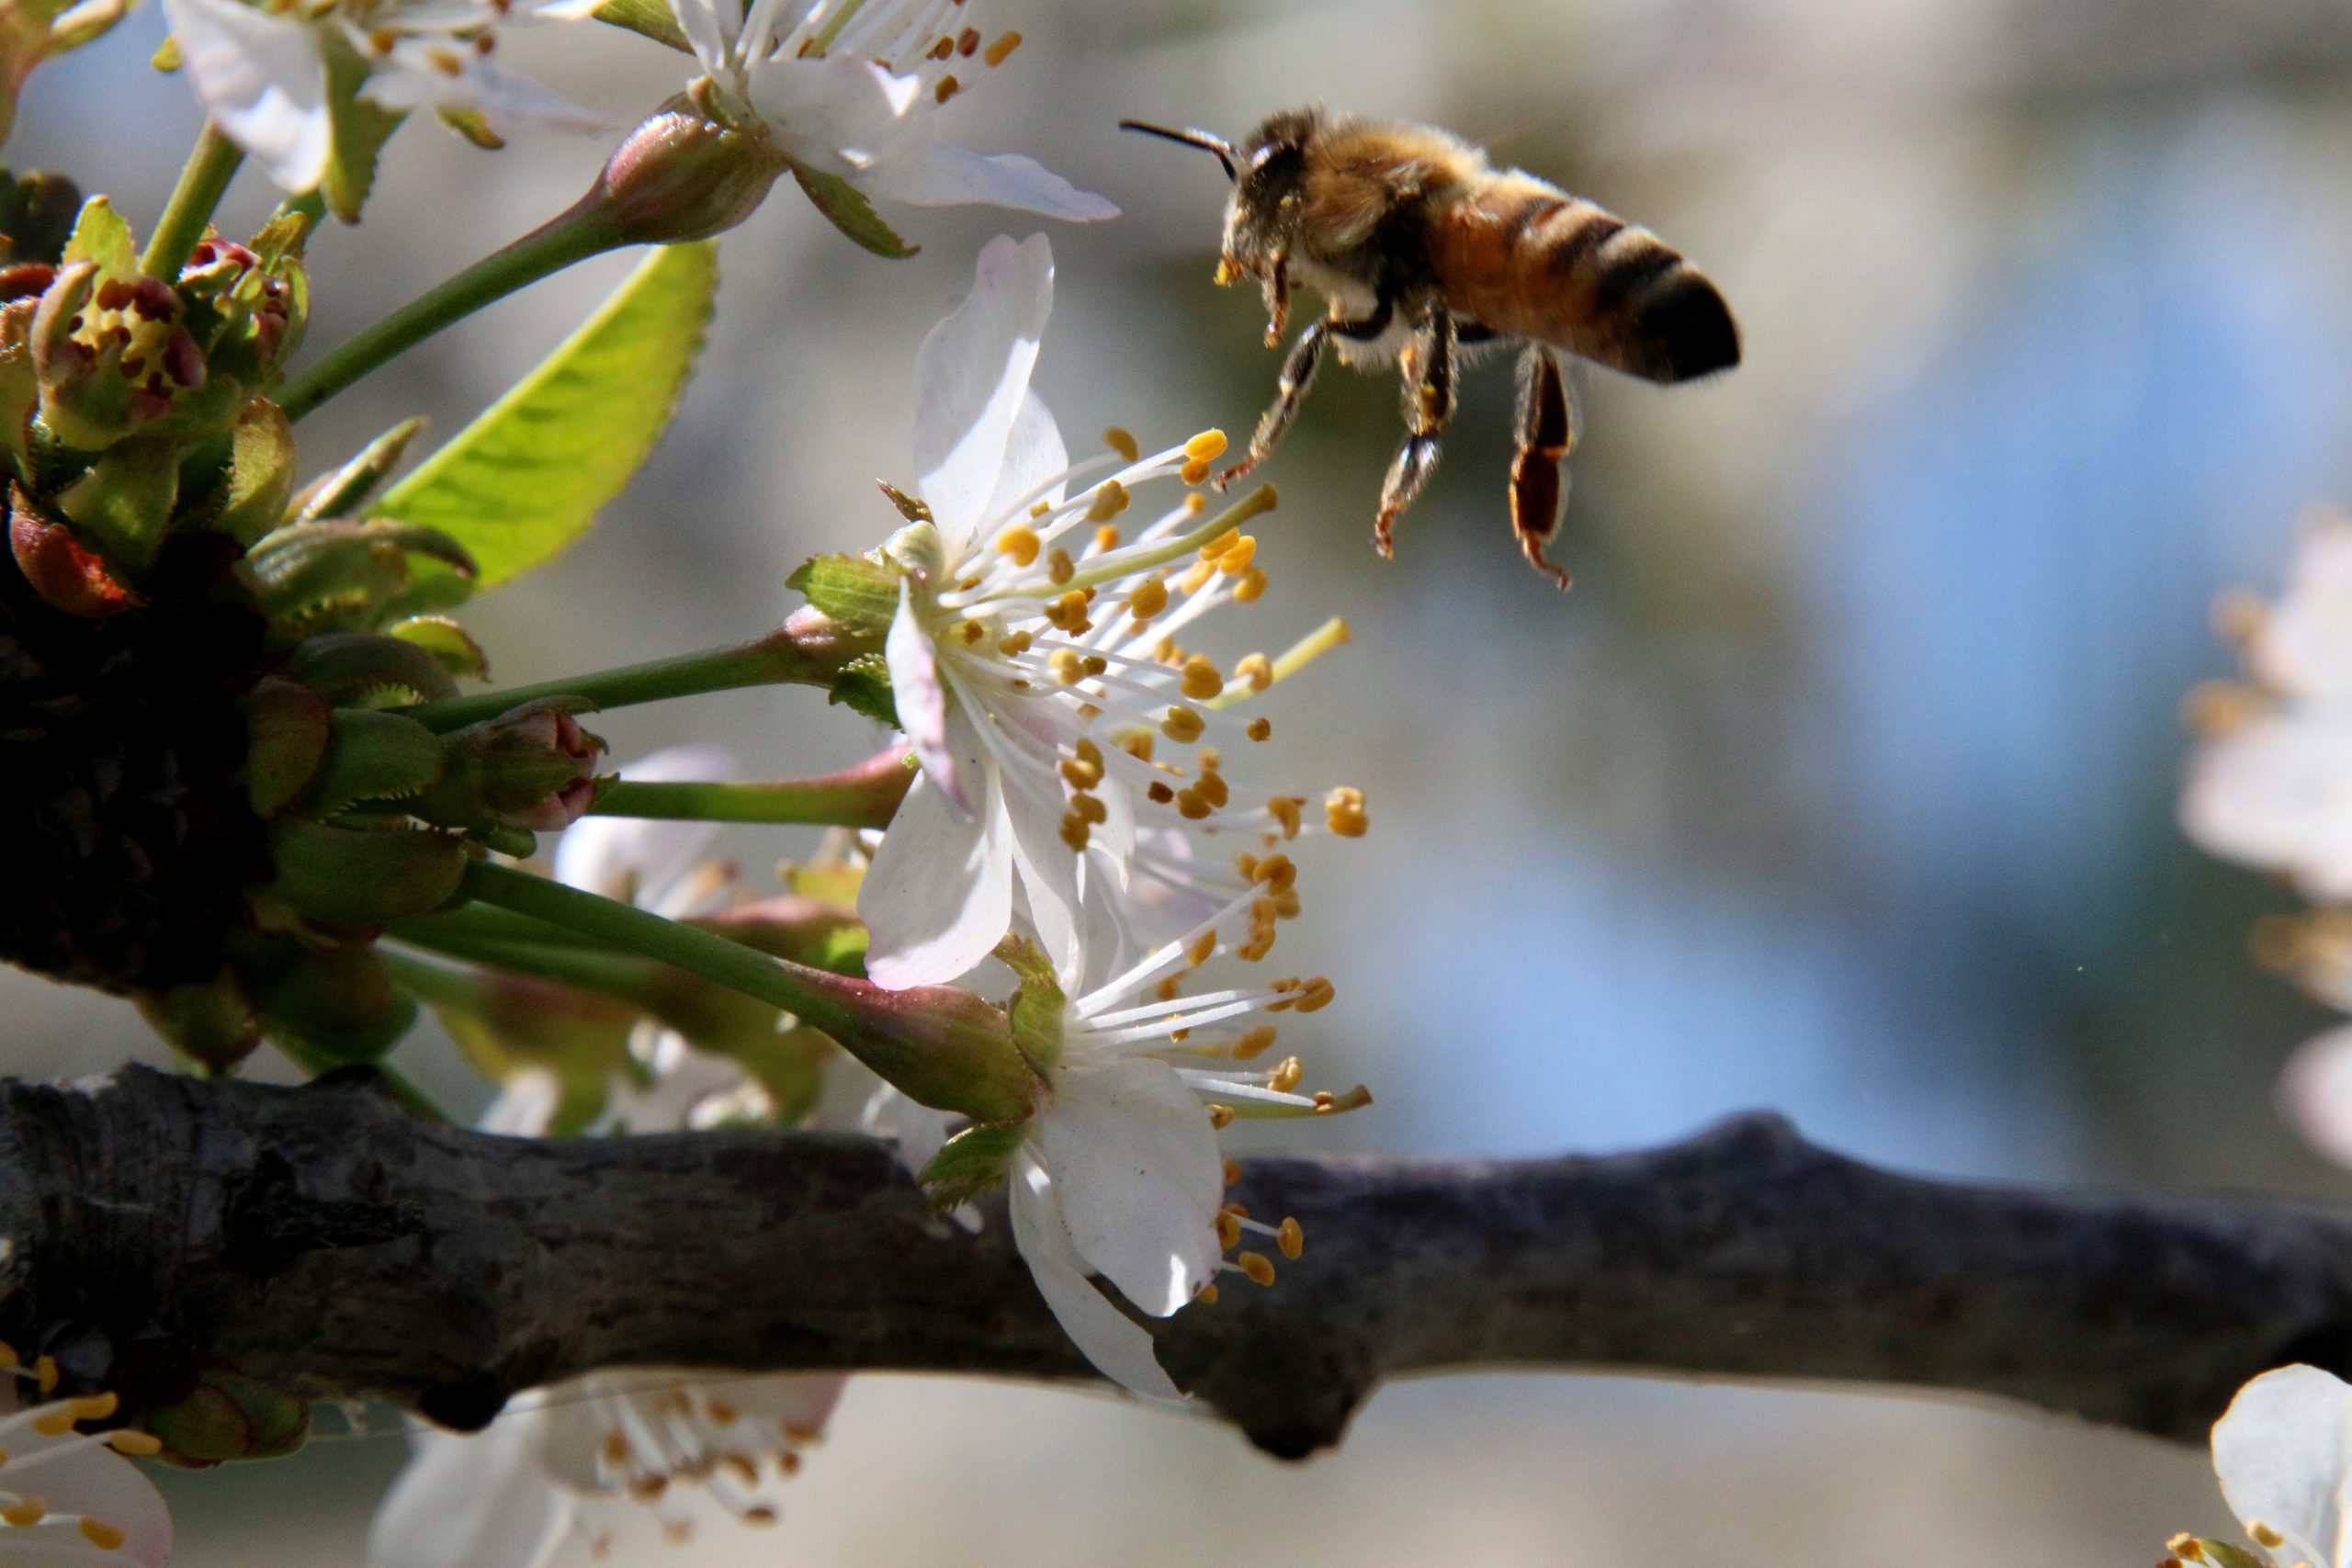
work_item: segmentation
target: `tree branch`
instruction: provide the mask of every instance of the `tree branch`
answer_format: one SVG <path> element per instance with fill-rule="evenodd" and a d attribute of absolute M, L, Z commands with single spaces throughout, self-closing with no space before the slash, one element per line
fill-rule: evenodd
<path fill-rule="evenodd" d="M 0 1335 L 58 1354 L 70 1374 L 122 1384 L 210 1359 L 305 1396 L 381 1396 L 461 1428 L 485 1423 L 512 1391 L 600 1368 L 637 1364 L 736 1370 L 897 1369 L 1078 1379 L 1089 1373 L 1035 1293 L 997 1211 L 978 1236 L 933 1221 L 884 1145 L 854 1137 L 738 1132 L 574 1141 L 508 1140 L 424 1122 L 402 1112 L 363 1073 L 291 1090 L 129 1069 L 71 1087 L 0 1083 Z M 1548 1366 L 1867 1381 L 1988 1393 L 2179 1440 L 2199 1440 L 2240 1382 L 2297 1359 L 2352 1372 L 2352 1215 L 2277 1202 L 2098 1195 L 1932 1182 L 1889 1174 L 1811 1146 L 1780 1118 L 1750 1115 L 1657 1152 L 1512 1163 L 1418 1163 L 1370 1158 L 1252 1159 L 1234 1194 L 1261 1216 L 1298 1215 L 1308 1247 L 1269 1291 L 1240 1284 L 1156 1327 L 1165 1365 L 1262 1449 L 1293 1457 L 1338 1441 L 1355 1407 L 1382 1380 L 1406 1371 Z"/>

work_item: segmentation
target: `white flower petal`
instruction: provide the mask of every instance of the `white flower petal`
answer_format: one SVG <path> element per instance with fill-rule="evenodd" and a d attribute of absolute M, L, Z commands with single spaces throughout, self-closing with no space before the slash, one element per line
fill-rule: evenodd
<path fill-rule="evenodd" d="M 870 193 L 917 206 L 989 205 L 1078 221 L 1103 220 L 1119 215 L 1119 208 L 1102 197 L 1080 190 L 1028 157 L 1018 154 L 984 155 L 948 142 L 926 141 L 876 164 L 859 181 Z"/>
<path fill-rule="evenodd" d="M 857 908 L 870 933 L 866 969 L 874 982 L 892 990 L 952 981 L 980 963 L 1010 927 L 1012 909 L 1012 854 L 1001 811 L 985 795 L 969 819 L 959 815 L 926 775 L 920 775 L 897 811 L 860 888 Z"/>
<path fill-rule="evenodd" d="M 2352 1560 L 2352 1540 L 2346 1540 L 2347 1482 L 2352 1476 L 2352 1387 L 2320 1369 L 2297 1364 L 2266 1372 L 2245 1384 L 2212 1431 L 2214 1466 L 2227 1502 L 2249 1529 L 2260 1523 L 2288 1537 L 2287 1545 L 2271 1553 L 2282 1564 L 2302 1560 L 2316 1568 L 2345 1568 Z"/>
<path fill-rule="evenodd" d="M 189 79 L 212 122 L 266 169 L 274 182 L 288 193 L 302 194 L 317 187 L 331 151 L 325 68 L 317 36 L 309 23 L 267 13 L 236 0 L 164 0 L 164 12 Z"/>
<path fill-rule="evenodd" d="M 753 108 L 773 129 L 773 139 L 794 159 L 865 182 L 862 170 L 907 134 L 901 118 L 906 101 L 898 79 L 869 60 L 836 55 L 819 59 L 753 59 L 745 74 L 744 92 Z"/>
<path fill-rule="evenodd" d="M 50 1438 L 29 1433 L 10 1441 L 15 1461 L 9 1474 L 25 1468 L 24 1491 L 38 1496 L 50 1514 L 77 1516 L 123 1531 L 121 1545 L 103 1552 L 76 1534 L 68 1540 L 35 1541 L 0 1525 L 0 1563 L 77 1562 L 164 1568 L 173 1553 L 174 1533 L 168 1508 L 157 1489 L 135 1465 L 107 1447 L 93 1445 L 54 1459 L 41 1458 L 44 1450 L 77 1440 L 74 1437 Z M 12 1393 L 0 1406 L 0 1413 L 13 1412 L 17 1404 Z"/>
<path fill-rule="evenodd" d="M 986 519 L 1001 518 L 1070 467 L 1068 451 L 1052 413 L 1033 389 L 1025 395 L 1012 425 L 996 487 L 981 515 Z M 1043 498 L 1057 505 L 1062 499 L 1062 487 L 1057 484 Z"/>
<path fill-rule="evenodd" d="M 1164 1061 L 1142 1057 L 1063 1071 L 1037 1127 L 1042 1157 L 1060 1195 L 1062 1214 L 1079 1255 L 1146 1313 L 1163 1317 L 1183 1307 L 1213 1276 L 1222 1250 L 1214 1227 L 1223 1195 L 1222 1157 L 1207 1112 Z"/>
<path fill-rule="evenodd" d="M 588 816 L 563 831 L 553 851 L 552 866 L 556 879 L 567 886 L 618 898 L 634 897 L 650 908 L 684 879 L 718 829 L 713 822 Z M 665 749 L 617 769 L 623 779 L 647 783 L 722 781 L 739 772 L 736 758 L 722 746 L 698 744 Z"/>
<path fill-rule="evenodd" d="M 742 1413 L 770 1422 L 788 1434 L 819 1435 L 829 1422 L 849 1380 L 844 1372 L 761 1376 L 728 1381 L 716 1395 Z"/>
<path fill-rule="evenodd" d="M 2290 873 L 2312 897 L 2335 899 L 2352 897 L 2352 708 L 2256 716 L 2208 743 L 2196 758 L 2181 806 L 2184 829 L 2194 840 L 2215 854 L 2260 867 Z"/>
<path fill-rule="evenodd" d="M 511 1408 L 481 1433 L 467 1436 L 435 1431 L 420 1432 L 413 1440 L 414 1455 L 377 1511 L 368 1536 L 368 1568 L 540 1568 L 553 1557 L 571 1519 L 571 1502 L 550 1485 L 539 1467 L 541 1424 L 557 1413 Z"/>
<path fill-rule="evenodd" d="M 901 599 L 886 638 L 885 659 L 889 673 L 893 702 L 902 728 L 923 771 L 958 810 L 968 816 L 972 811 L 972 795 L 948 741 L 948 694 L 938 668 L 937 651 L 914 602 L 914 585 L 910 579 L 901 578 Z"/>
<path fill-rule="evenodd" d="M 475 1123 L 479 1132 L 505 1136 L 537 1137 L 546 1135 L 562 1101 L 562 1086 L 555 1074 L 543 1066 L 525 1066 L 504 1077 L 498 1094 Z"/>
<path fill-rule="evenodd" d="M 360 95 L 390 109 L 404 111 L 423 107 L 474 109 L 497 122 L 527 124 L 584 134 L 613 130 L 614 119 L 563 97 L 526 76 L 510 71 L 445 40 L 401 39 L 379 62 Z M 438 63 L 455 53 L 461 68 L 453 73 Z"/>
<path fill-rule="evenodd" d="M 2302 536 L 2294 562 L 2289 590 L 2266 615 L 2248 651 L 2254 672 L 2278 690 L 2306 700 L 2352 699 L 2352 520 L 2339 515 L 2323 519 Z"/>
<path fill-rule="evenodd" d="M 729 71 L 729 50 L 741 11 L 733 0 L 672 0 L 672 8 L 682 33 L 706 73 L 718 77 Z"/>
<path fill-rule="evenodd" d="M 1038 1289 L 1063 1329 L 1092 1365 L 1129 1391 L 1150 1400 L 1173 1404 L 1185 1398 L 1158 1363 L 1150 1335 L 1128 1318 L 1088 1280 L 1063 1220 L 1052 1179 L 1025 1149 L 1017 1155 L 1011 1177 L 1008 1202 L 1012 1234 Z"/>
<path fill-rule="evenodd" d="M 2278 1102 L 2284 1116 L 2316 1151 L 2339 1165 L 2352 1167 L 2352 1024 L 2326 1032 L 2302 1045 L 2284 1066 L 2278 1087 Z"/>
<path fill-rule="evenodd" d="M 927 334 L 918 354 L 913 457 L 922 499 L 931 506 L 952 562 L 962 560 L 998 487 L 1012 427 L 1024 403 L 1040 339 L 1052 308 L 1053 264 L 1049 243 L 1040 234 L 1019 243 L 1001 235 L 980 252 L 971 295 Z"/>
<path fill-rule="evenodd" d="M 738 1091 L 747 1079 L 743 1068 L 733 1060 L 689 1048 L 683 1036 L 665 1031 L 663 1046 L 656 1050 L 669 1061 L 658 1069 L 652 1084 L 641 1091 L 624 1079 L 616 1083 L 609 1113 L 616 1128 L 633 1134 L 686 1130 L 694 1108 L 707 1100 Z"/>

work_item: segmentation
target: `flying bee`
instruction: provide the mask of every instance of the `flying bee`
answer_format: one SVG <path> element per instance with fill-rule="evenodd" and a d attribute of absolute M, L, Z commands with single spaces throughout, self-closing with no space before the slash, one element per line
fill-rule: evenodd
<path fill-rule="evenodd" d="M 1227 486 L 1261 463 L 1294 423 L 1332 340 L 1345 364 L 1399 363 L 1407 434 L 1385 480 L 1374 534 L 1376 549 L 1390 557 L 1394 525 L 1428 482 L 1456 400 L 1456 369 L 1464 349 L 1519 343 L 1517 444 L 1510 481 L 1512 525 L 1530 561 L 1565 589 L 1570 578 L 1545 558 L 1564 501 L 1564 467 L 1577 431 L 1558 350 L 1665 385 L 1733 367 L 1740 358 L 1737 328 L 1714 285 L 1655 235 L 1521 170 L 1496 170 L 1480 149 L 1445 131 L 1415 124 L 1351 120 L 1313 107 L 1273 114 L 1238 147 L 1208 132 L 1123 120 L 1120 126 L 1211 152 L 1232 181 L 1216 281 L 1221 286 L 1253 276 L 1264 290 L 1270 347 L 1283 335 L 1294 280 L 1324 295 L 1329 310 L 1306 329 L 1282 366 L 1276 400 L 1260 423 L 1246 456 L 1217 480 Z"/>

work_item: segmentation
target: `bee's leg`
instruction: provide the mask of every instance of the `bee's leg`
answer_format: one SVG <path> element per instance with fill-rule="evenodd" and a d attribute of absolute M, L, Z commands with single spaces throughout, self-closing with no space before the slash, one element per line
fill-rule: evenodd
<path fill-rule="evenodd" d="M 1527 558 L 1565 592 L 1571 584 L 1570 575 L 1546 559 L 1545 547 L 1556 532 L 1566 489 L 1565 465 L 1576 436 L 1562 368 L 1556 356 L 1543 345 L 1531 344 L 1521 356 L 1518 371 L 1518 445 L 1511 469 L 1510 491 L 1512 525 Z"/>
<path fill-rule="evenodd" d="M 1433 471 L 1439 456 L 1439 437 L 1452 418 L 1455 403 L 1455 328 L 1450 314 L 1439 310 L 1421 323 L 1401 363 L 1408 376 L 1405 394 L 1407 435 L 1386 476 L 1374 529 L 1374 547 L 1384 558 L 1393 556 L 1393 528 L 1396 519 L 1414 502 Z"/>
<path fill-rule="evenodd" d="M 1317 320 L 1304 333 L 1286 359 L 1279 378 L 1277 400 L 1261 419 L 1244 458 L 1217 478 L 1216 484 L 1221 491 L 1246 475 L 1267 457 L 1295 420 L 1314 380 L 1331 335 L 1361 341 L 1374 340 L 1385 333 L 1394 314 L 1394 303 L 1384 299 L 1365 317 L 1352 321 L 1333 317 Z"/>
<path fill-rule="evenodd" d="M 1279 343 L 1286 329 L 1290 312 L 1290 284 L 1287 252 L 1277 251 L 1267 264 L 1261 276 L 1263 298 L 1268 318 L 1263 342 L 1265 346 L 1271 348 Z"/>

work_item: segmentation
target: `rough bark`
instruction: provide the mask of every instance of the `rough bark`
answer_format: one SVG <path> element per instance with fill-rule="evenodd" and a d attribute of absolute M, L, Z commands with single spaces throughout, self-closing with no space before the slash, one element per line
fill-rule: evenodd
<path fill-rule="evenodd" d="M 502 1139 L 414 1120 L 358 1075 L 291 1090 L 129 1070 L 73 1087 L 0 1083 L 0 1334 L 59 1354 L 69 1372 L 123 1383 L 209 1359 L 308 1396 L 381 1396 L 458 1427 L 481 1425 L 512 1391 L 599 1368 L 637 1364 L 741 1370 L 905 1369 L 1078 1379 L 1089 1373 L 1034 1291 L 998 1213 L 977 1236 L 933 1221 L 884 1145 L 851 1137 L 738 1132 L 570 1142 Z M 1374 1158 L 1252 1159 L 1235 1195 L 1261 1216 L 1297 1215 L 1308 1245 L 1270 1290 L 1232 1282 L 1218 1302 L 1154 1325 L 1170 1371 L 1267 1451 L 1293 1457 L 1338 1441 L 1353 1410 L 1385 1378 L 1410 1371 L 1547 1367 L 1861 1381 L 1987 1393 L 2179 1440 L 2198 1440 L 2245 1378 L 2296 1359 L 2352 1372 L 2352 1214 L 2270 1201 L 2126 1196 L 1936 1182 L 1890 1174 L 1813 1146 L 1775 1116 L 1747 1116 L 1657 1152 L 1509 1163 L 1423 1163 Z"/>

